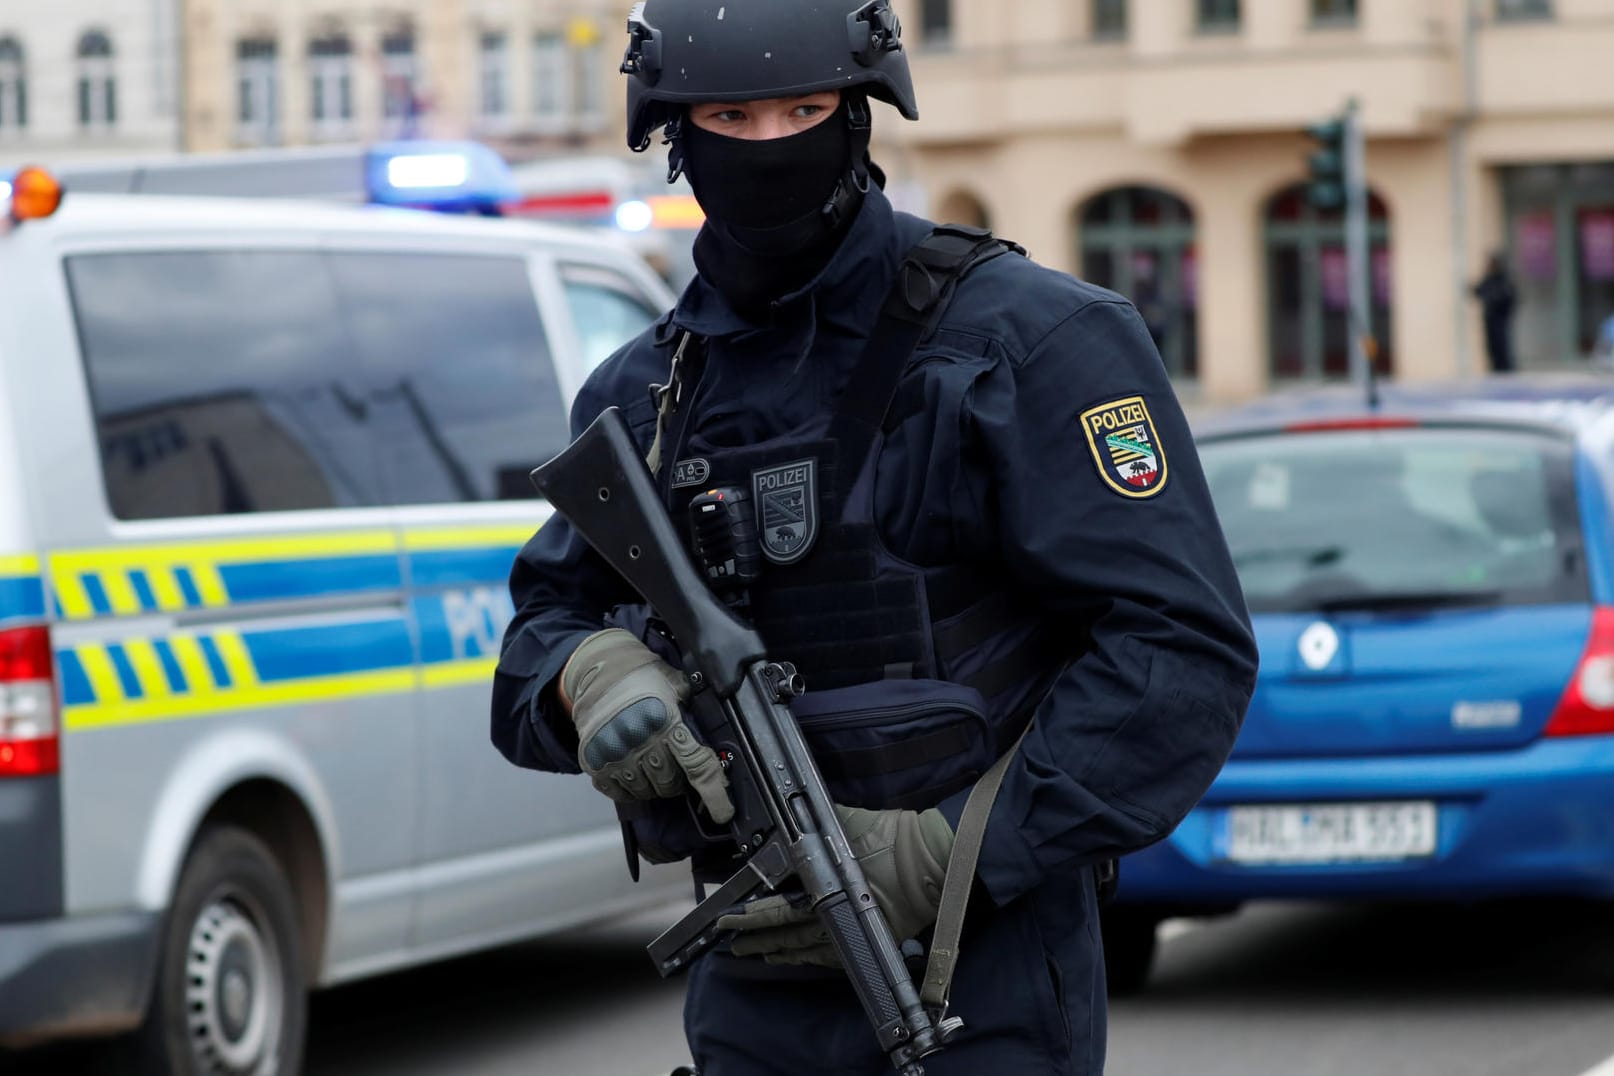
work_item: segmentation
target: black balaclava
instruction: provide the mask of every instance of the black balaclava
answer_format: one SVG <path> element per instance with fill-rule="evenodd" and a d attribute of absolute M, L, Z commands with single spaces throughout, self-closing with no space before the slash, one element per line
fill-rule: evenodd
<path fill-rule="evenodd" d="M 827 264 L 861 205 L 869 183 L 867 105 L 860 95 L 853 95 L 828 119 L 798 134 L 771 140 L 736 139 L 699 128 L 685 117 L 674 135 L 675 160 L 680 163 L 707 218 L 693 250 L 697 269 L 743 316 L 764 321 L 771 302 L 805 285 Z"/>

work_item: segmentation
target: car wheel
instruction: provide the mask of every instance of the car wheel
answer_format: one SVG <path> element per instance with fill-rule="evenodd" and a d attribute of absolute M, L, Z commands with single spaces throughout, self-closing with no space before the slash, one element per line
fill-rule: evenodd
<path fill-rule="evenodd" d="M 172 1076 L 293 1076 L 300 1071 L 306 1026 L 306 994 L 292 890 L 271 851 L 250 832 L 232 825 L 205 828 L 186 861 L 166 920 L 155 987 L 146 1020 L 135 1041 L 142 1072 Z"/>
<path fill-rule="evenodd" d="M 1100 920 L 1108 992 L 1113 998 L 1141 992 L 1148 979 L 1156 952 L 1159 917 L 1150 911 L 1112 905 L 1101 909 Z"/>

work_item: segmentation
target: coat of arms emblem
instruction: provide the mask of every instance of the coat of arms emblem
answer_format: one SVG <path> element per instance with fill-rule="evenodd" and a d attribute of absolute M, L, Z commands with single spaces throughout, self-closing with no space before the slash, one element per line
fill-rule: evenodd
<path fill-rule="evenodd" d="M 759 533 L 764 554 L 769 560 L 779 564 L 790 564 L 798 561 L 810 551 L 818 531 L 817 488 L 817 459 L 806 459 L 753 472 L 753 493 Z"/>
<path fill-rule="evenodd" d="M 1168 474 L 1166 457 L 1143 396 L 1133 396 L 1094 407 L 1082 413 L 1081 423 L 1101 477 L 1110 488 L 1124 496 L 1138 498 L 1153 496 L 1163 488 Z"/>

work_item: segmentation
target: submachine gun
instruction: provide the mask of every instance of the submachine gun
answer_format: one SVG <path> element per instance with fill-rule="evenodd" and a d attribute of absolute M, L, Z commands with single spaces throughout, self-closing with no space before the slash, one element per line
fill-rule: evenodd
<path fill-rule="evenodd" d="M 796 879 L 829 936 L 880 1042 L 900 1076 L 923 1076 L 921 1058 L 940 1049 L 962 1023 L 925 1009 L 889 926 L 848 843 L 823 780 L 788 704 L 806 685 L 791 664 L 770 659 L 758 634 L 736 617 L 708 587 L 680 543 L 620 412 L 610 407 L 563 453 L 533 472 L 533 483 L 548 501 L 652 607 L 676 639 L 694 688 L 689 708 L 704 740 L 724 759 L 736 813 L 728 830 L 747 862 L 735 875 L 648 947 L 662 976 L 678 973 L 721 939 L 716 919 L 761 888 L 776 890 Z"/>

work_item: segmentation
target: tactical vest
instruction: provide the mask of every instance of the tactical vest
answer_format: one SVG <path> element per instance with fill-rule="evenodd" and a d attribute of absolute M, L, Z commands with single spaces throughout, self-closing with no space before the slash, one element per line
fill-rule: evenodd
<path fill-rule="evenodd" d="M 974 228 L 940 227 L 908 253 L 868 343 L 836 399 L 835 407 L 770 440 L 737 448 L 707 444 L 691 428 L 700 408 L 698 353 L 683 376 L 685 405 L 669 416 L 657 479 L 669 513 L 691 547 L 690 500 L 711 489 L 732 488 L 749 493 L 764 562 L 740 615 L 754 624 L 773 658 L 794 663 L 809 689 L 791 704 L 836 803 L 871 808 L 925 809 L 972 785 L 1013 742 L 1065 662 L 1050 623 L 1003 585 L 1001 565 L 916 566 L 887 550 L 877 530 L 874 497 L 876 461 L 886 435 L 917 402 L 899 403 L 899 387 L 918 343 L 934 329 L 959 280 L 985 260 L 1021 249 Z M 687 852 L 666 827 L 634 821 L 640 842 L 676 855 Z M 633 813 L 648 821 L 655 809 Z"/>

